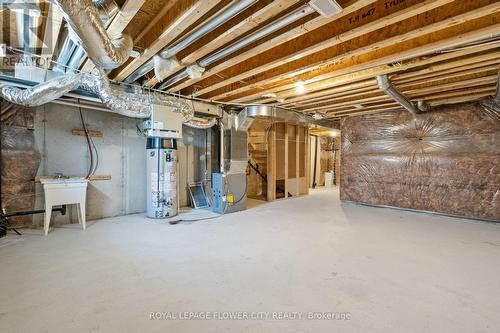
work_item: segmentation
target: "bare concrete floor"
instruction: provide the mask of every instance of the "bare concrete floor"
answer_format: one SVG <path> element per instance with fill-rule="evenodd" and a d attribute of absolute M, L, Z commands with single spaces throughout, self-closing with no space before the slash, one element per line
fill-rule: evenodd
<path fill-rule="evenodd" d="M 39 230 L 25 231 L 25 236 L 0 239 L 0 332 L 327 332 L 500 332 L 500 225 L 410 212 L 340 203 L 336 191 L 321 189 L 306 197 L 262 205 L 246 211 L 202 222 L 183 223 L 175 225 L 151 221 L 140 215 L 112 218 L 92 223 L 85 232 L 73 225 L 53 230 L 46 238 Z M 244 311 L 241 315 L 271 317 L 265 320 L 173 320 L 184 311 L 219 312 L 220 317 L 227 316 L 225 312 Z M 307 317 L 312 312 L 347 312 L 351 320 L 275 320 L 272 316 L 288 310 Z M 150 320 L 150 312 L 170 312 L 170 320 Z"/>

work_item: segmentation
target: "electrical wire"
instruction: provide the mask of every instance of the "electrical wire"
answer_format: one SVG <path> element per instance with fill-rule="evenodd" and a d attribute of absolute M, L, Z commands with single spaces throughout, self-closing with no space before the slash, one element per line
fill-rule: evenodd
<path fill-rule="evenodd" d="M 94 175 L 98 167 L 99 163 L 99 155 L 95 144 L 93 140 L 89 134 L 88 128 L 84 118 L 82 109 L 83 108 L 79 107 L 80 118 L 85 134 L 89 153 L 90 161 L 89 169 L 85 178 L 88 179 L 93 175 Z M 96 158 L 94 161 L 94 153 L 95 151 Z"/>
<path fill-rule="evenodd" d="M 95 156 L 95 165 L 91 175 L 94 175 L 96 172 L 98 168 L 99 164 L 99 154 L 93 139 L 92 140 L 92 136 L 90 136 L 90 140 L 92 144 L 94 150 Z"/>

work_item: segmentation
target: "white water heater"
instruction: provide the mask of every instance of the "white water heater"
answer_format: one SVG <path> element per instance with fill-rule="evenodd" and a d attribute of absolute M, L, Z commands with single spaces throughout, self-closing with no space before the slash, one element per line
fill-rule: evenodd
<path fill-rule="evenodd" d="M 178 185 L 177 164 L 177 144 L 176 139 L 172 138 L 152 137 L 147 137 L 147 217 L 159 219 L 176 216 L 178 212 L 178 196 L 177 189 Z"/>

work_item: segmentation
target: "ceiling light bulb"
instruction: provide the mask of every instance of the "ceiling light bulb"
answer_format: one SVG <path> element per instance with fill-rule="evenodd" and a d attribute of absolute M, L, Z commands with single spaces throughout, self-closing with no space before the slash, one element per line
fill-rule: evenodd
<path fill-rule="evenodd" d="M 305 83 L 302 81 L 298 81 L 296 84 L 296 92 L 300 94 L 306 93 L 305 92 Z"/>

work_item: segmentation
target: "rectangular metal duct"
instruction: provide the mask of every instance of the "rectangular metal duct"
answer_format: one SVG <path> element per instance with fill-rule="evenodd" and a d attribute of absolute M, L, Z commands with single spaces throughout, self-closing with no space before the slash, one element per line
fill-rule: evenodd
<path fill-rule="evenodd" d="M 320 14 L 325 17 L 331 17 L 341 12 L 342 12 L 343 8 L 334 0 L 311 0 L 308 4 Z"/>

